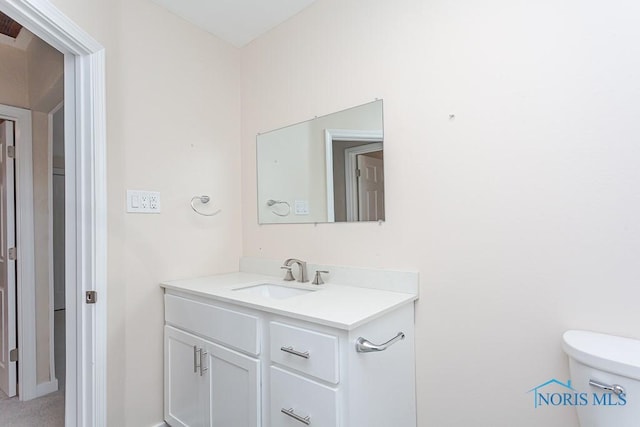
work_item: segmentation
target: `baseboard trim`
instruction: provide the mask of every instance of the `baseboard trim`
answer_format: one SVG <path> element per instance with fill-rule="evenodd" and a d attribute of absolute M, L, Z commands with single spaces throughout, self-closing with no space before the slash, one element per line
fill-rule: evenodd
<path fill-rule="evenodd" d="M 40 397 L 54 392 L 58 390 L 58 381 L 59 380 L 55 379 L 53 380 L 48 382 L 37 384 L 36 389 L 36 396 L 34 397 Z"/>
<path fill-rule="evenodd" d="M 166 422 L 162 422 L 162 423 L 152 426 L 153 427 L 170 427 Z"/>

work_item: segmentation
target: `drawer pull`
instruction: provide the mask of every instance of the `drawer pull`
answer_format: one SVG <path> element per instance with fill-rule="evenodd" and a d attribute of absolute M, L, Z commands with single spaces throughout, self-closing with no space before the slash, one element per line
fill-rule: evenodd
<path fill-rule="evenodd" d="M 292 346 L 286 347 L 282 346 L 284 347 L 281 347 L 281 351 L 283 351 L 293 355 L 307 359 L 311 358 L 310 357 L 310 353 L 308 351 L 302 352 L 295 350 Z"/>
<path fill-rule="evenodd" d="M 201 350 L 198 349 L 194 344 L 193 348 L 194 360 L 193 366 L 194 364 L 194 373 L 197 373 L 199 367 L 200 367 L 199 363 L 201 359 L 200 358 L 198 355 L 198 354 Z"/>
<path fill-rule="evenodd" d="M 374 344 L 360 336 L 356 341 L 356 351 L 360 353 L 375 352 L 383 351 L 398 341 L 405 339 L 405 335 L 403 332 L 399 332 L 395 337 L 384 343 L 379 345 Z"/>
<path fill-rule="evenodd" d="M 203 376 L 204 374 L 208 369 L 208 368 L 204 366 L 204 362 L 208 353 L 200 349 L 200 376 Z"/>
<path fill-rule="evenodd" d="M 310 417 L 309 416 L 303 417 L 295 413 L 293 408 L 289 408 L 289 409 L 282 408 L 281 411 L 283 413 L 306 425 L 311 425 Z"/>

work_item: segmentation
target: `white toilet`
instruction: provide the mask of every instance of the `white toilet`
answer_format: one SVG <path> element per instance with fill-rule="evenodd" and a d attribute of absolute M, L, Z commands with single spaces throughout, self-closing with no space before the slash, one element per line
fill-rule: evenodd
<path fill-rule="evenodd" d="M 563 349 L 569 357 L 571 384 L 576 391 L 584 395 L 584 399 L 579 399 L 580 404 L 576 408 L 581 427 L 640 427 L 640 341 L 633 339 L 586 331 L 571 330 L 563 333 Z"/>

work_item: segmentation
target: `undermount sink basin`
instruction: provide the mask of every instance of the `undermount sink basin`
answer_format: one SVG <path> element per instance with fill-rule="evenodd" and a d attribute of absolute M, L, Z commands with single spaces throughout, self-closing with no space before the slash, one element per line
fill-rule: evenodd
<path fill-rule="evenodd" d="M 315 292 L 315 290 L 290 287 L 288 286 L 265 283 L 264 284 L 260 284 L 234 289 L 234 291 L 257 295 L 267 298 L 278 299 L 284 299 L 305 294 L 312 292 Z"/>

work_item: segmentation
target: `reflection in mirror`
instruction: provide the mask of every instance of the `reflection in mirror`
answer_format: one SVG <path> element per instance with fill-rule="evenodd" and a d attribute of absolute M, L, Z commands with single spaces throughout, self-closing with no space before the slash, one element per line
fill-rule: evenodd
<path fill-rule="evenodd" d="M 382 100 L 373 102 L 258 135 L 257 142 L 258 223 L 312 223 L 358 221 L 379 221 L 385 219 L 384 198 L 383 113 Z"/>

